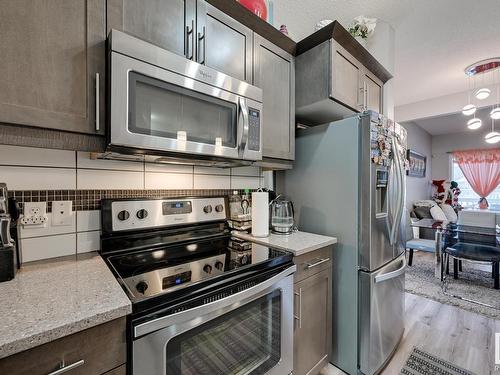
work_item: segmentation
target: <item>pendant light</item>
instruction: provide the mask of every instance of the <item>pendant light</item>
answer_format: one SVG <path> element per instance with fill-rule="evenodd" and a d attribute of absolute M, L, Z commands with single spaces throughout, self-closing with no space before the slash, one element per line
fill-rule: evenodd
<path fill-rule="evenodd" d="M 475 94 L 475 97 L 480 100 L 483 100 L 489 97 L 491 92 L 491 90 L 487 88 L 482 88 L 478 90 L 477 90 Z"/>
<path fill-rule="evenodd" d="M 479 88 L 475 93 L 475 97 L 479 100 L 483 100 L 489 97 L 491 93 L 491 90 L 485 87 L 481 87 L 483 88 Z M 484 85 L 484 76 L 486 73 L 486 72 L 481 75 L 481 80 Z"/>
<path fill-rule="evenodd" d="M 467 81 L 468 101 L 469 104 L 468 104 L 463 107 L 462 112 L 465 116 L 469 116 L 474 115 L 477 109 L 475 105 L 471 103 L 471 86 L 470 82 L 471 78 L 469 76 Z"/>
<path fill-rule="evenodd" d="M 494 129 L 494 121 L 492 118 L 492 131 L 485 135 L 485 141 L 490 144 L 495 144 L 499 142 L 500 142 L 500 133 L 496 132 Z"/>
<path fill-rule="evenodd" d="M 472 130 L 475 130 L 481 127 L 482 126 L 482 122 L 481 119 L 475 117 L 471 119 L 467 122 L 467 127 Z"/>

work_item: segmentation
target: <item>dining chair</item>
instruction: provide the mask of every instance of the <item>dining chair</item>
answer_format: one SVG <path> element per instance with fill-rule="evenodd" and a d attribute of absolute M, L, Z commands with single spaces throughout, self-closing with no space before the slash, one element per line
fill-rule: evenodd
<path fill-rule="evenodd" d="M 415 236 L 414 230 L 411 225 L 411 219 L 409 214 L 407 212 L 406 217 L 406 243 L 405 248 L 409 253 L 408 266 L 412 266 L 413 260 L 414 250 L 422 251 L 427 252 L 435 252 L 435 241 L 428 239 L 421 239 Z"/>

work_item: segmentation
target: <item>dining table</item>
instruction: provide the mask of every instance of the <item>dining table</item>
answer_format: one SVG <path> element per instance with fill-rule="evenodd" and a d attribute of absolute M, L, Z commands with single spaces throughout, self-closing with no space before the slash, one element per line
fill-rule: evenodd
<path fill-rule="evenodd" d="M 443 280 L 444 267 L 442 267 L 443 257 L 443 249 L 462 238 L 469 242 L 475 242 L 475 241 L 497 247 L 500 252 L 500 233 L 498 227 L 494 228 L 466 225 L 459 224 L 451 221 L 436 220 L 428 218 L 424 218 L 410 223 L 412 227 L 421 228 L 426 228 L 435 230 L 435 268 L 434 273 L 435 277 Z"/>

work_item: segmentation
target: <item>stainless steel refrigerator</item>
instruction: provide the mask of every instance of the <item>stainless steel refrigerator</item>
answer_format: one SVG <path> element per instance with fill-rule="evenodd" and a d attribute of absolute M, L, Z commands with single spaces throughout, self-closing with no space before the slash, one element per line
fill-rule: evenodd
<path fill-rule="evenodd" d="M 331 362 L 349 374 L 375 374 L 382 369 L 396 349 L 404 330 L 404 275 L 406 264 L 404 250 L 404 223 L 406 139 L 406 130 L 375 112 L 367 112 L 353 117 L 299 131 L 296 140 L 296 158 L 293 169 L 277 174 L 277 190 L 286 193 L 294 203 L 297 223 L 300 230 L 338 237 L 333 253 L 333 321 Z"/>

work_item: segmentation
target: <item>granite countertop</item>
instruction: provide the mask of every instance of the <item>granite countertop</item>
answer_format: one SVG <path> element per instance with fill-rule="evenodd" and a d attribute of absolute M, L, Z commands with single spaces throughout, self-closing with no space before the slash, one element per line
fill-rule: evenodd
<path fill-rule="evenodd" d="M 270 234 L 268 237 L 254 237 L 250 234 L 244 234 L 233 231 L 233 236 L 263 245 L 277 248 L 290 251 L 296 256 L 302 255 L 308 252 L 337 243 L 337 238 L 305 232 L 297 231 L 287 235 Z"/>
<path fill-rule="evenodd" d="M 0 358 L 8 356 L 100 324 L 125 316 L 131 312 L 131 303 L 114 276 L 99 255 L 94 252 L 77 257 L 73 256 L 24 265 L 13 280 L 0 283 Z"/>

